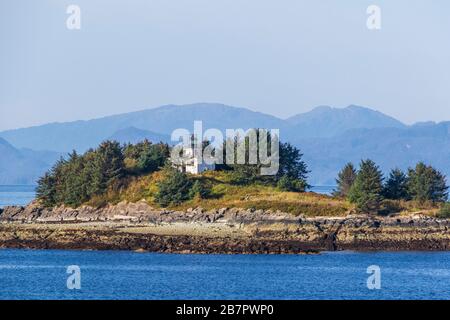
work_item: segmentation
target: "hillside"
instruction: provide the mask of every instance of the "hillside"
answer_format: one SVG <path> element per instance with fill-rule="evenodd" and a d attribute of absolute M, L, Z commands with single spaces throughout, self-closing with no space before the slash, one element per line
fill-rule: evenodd
<path fill-rule="evenodd" d="M 108 136 L 108 140 L 112 140 L 120 142 L 122 144 L 130 143 L 134 144 L 146 139 L 153 142 L 157 143 L 159 142 L 170 143 L 170 135 L 160 134 L 148 130 L 144 130 L 133 127 L 129 127 L 124 129 L 119 130 L 109 137 Z"/>
<path fill-rule="evenodd" d="M 261 184 L 241 185 L 233 184 L 230 180 L 230 175 L 225 172 L 207 172 L 193 179 L 200 180 L 211 188 L 211 195 L 206 199 L 192 199 L 177 205 L 171 205 L 167 209 L 176 210 L 186 210 L 190 208 L 201 207 L 206 210 L 222 208 L 238 208 L 256 210 L 265 210 L 280 211 L 296 215 L 319 216 L 339 216 L 346 215 L 353 207 L 347 201 L 313 193 L 283 192 L 273 186 Z M 163 177 L 160 171 L 149 175 L 133 178 L 128 181 L 127 187 L 114 192 L 110 191 L 103 196 L 95 197 L 85 204 L 97 207 L 106 204 L 116 204 L 120 202 L 137 202 L 143 199 L 156 208 L 161 208 L 155 201 L 155 196 L 158 190 L 157 184 Z"/>
<path fill-rule="evenodd" d="M 298 136 L 305 138 L 316 137 L 316 138 L 325 137 L 330 137 L 338 135 L 352 129 L 365 128 L 365 129 L 380 128 L 403 128 L 406 126 L 399 121 L 380 112 L 366 108 L 352 105 L 342 109 L 325 106 L 318 107 L 308 112 L 288 118 L 287 122 L 295 127 Z"/>
<path fill-rule="evenodd" d="M 41 176 L 45 171 L 49 169 L 54 161 L 59 157 L 59 153 L 42 151 L 40 152 L 35 152 L 31 150 L 20 150 L 15 148 L 4 139 L 0 138 L 0 184 L 7 185 L 34 184 L 37 178 Z"/>
<path fill-rule="evenodd" d="M 246 109 L 227 106 L 219 104 L 193 104 L 182 106 L 170 105 L 136 112 L 112 116 L 86 121 L 79 121 L 64 123 L 55 123 L 34 127 L 1 132 L 0 136 L 11 142 L 14 146 L 22 148 L 30 148 L 36 150 L 50 150 L 68 152 L 74 149 L 81 152 L 97 145 L 102 141 L 112 136 L 121 130 L 132 127 L 142 130 L 146 130 L 161 134 L 170 135 L 174 129 L 185 128 L 192 131 L 194 120 L 202 120 L 204 128 L 216 128 L 223 130 L 230 128 L 242 128 L 246 129 L 255 127 L 268 128 L 284 128 L 284 121 L 275 117 Z"/>
<path fill-rule="evenodd" d="M 98 144 L 105 139 L 118 136 L 122 139 L 128 135 L 133 139 L 140 136 L 153 135 L 170 135 L 174 129 L 185 128 L 192 131 L 194 120 L 203 120 L 203 129 L 216 128 L 221 130 L 230 129 L 269 128 L 280 129 L 282 139 L 287 141 L 299 138 L 320 137 L 330 137 L 348 130 L 358 128 L 403 127 L 402 123 L 390 117 L 367 108 L 351 106 L 343 109 L 338 109 L 327 107 L 320 107 L 304 114 L 300 114 L 285 120 L 269 115 L 242 108 L 210 103 L 199 103 L 188 105 L 169 105 L 141 111 L 117 115 L 86 121 L 79 121 L 63 123 L 53 123 L 35 127 L 4 131 L 0 135 L 18 148 L 29 148 L 35 150 L 50 150 L 64 152 L 69 152 L 75 149 L 81 152 Z M 147 133 L 138 130 L 151 131 Z"/>
<path fill-rule="evenodd" d="M 188 105 L 169 105 L 146 110 L 85 121 L 79 121 L 64 123 L 55 123 L 34 127 L 0 132 L 0 136 L 9 141 L 12 145 L 3 151 L 6 156 L 10 152 L 12 157 L 17 157 L 18 152 L 22 157 L 45 163 L 20 166 L 21 161 L 17 161 L 17 167 L 7 167 L 4 163 L 0 169 L 4 171 L 3 184 L 7 181 L 32 181 L 45 171 L 38 168 L 47 168 L 56 157 L 54 152 L 34 150 L 50 150 L 67 153 L 75 149 L 80 152 L 97 145 L 105 139 L 113 139 L 122 143 L 129 142 L 133 143 L 146 139 L 155 142 L 168 142 L 172 130 L 179 128 L 192 129 L 194 120 L 203 120 L 203 129 L 216 128 L 223 130 L 227 128 L 279 128 L 282 140 L 292 143 L 301 149 L 311 170 L 309 182 L 314 185 L 334 185 L 336 174 L 347 161 L 358 163 L 362 158 L 373 158 L 386 172 L 393 167 L 407 168 L 419 161 L 425 161 L 450 176 L 450 159 L 448 150 L 450 144 L 449 123 L 426 122 L 408 126 L 393 118 L 365 107 L 351 106 L 344 108 L 318 107 L 309 112 L 297 115 L 285 120 L 243 108 L 238 108 L 219 104 L 199 103 Z"/>
<path fill-rule="evenodd" d="M 347 162 L 351 161 L 358 164 L 361 159 L 369 158 L 377 162 L 385 173 L 395 167 L 406 169 L 421 161 L 434 166 L 450 177 L 450 121 L 437 124 L 433 123 L 417 125 L 403 128 L 391 128 L 357 129 L 348 131 L 340 135 L 329 138 L 322 138 L 300 139 L 294 143 L 301 148 L 305 155 L 305 160 L 309 165 L 311 172 L 310 179 L 319 185 L 334 185 L 334 179 L 339 171 Z"/>

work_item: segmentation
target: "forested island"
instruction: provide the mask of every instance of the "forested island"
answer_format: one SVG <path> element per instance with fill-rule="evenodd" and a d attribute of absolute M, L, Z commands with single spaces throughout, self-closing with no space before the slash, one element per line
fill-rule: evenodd
<path fill-rule="evenodd" d="M 450 236 L 447 231 L 450 208 L 445 176 L 433 167 L 420 163 L 404 172 L 396 167 L 385 177 L 375 162 L 369 159 L 361 161 L 358 167 L 350 162 L 343 168 L 336 179 L 337 187 L 332 196 L 320 195 L 308 191 L 308 167 L 300 150 L 288 143 L 280 143 L 278 173 L 272 176 L 263 176 L 258 173 L 263 163 L 251 164 L 218 165 L 215 169 L 196 174 L 188 174 L 177 169 L 170 160 L 171 147 L 164 143 L 153 143 L 146 140 L 135 144 L 121 144 L 114 141 L 106 141 L 82 154 L 73 152 L 58 161 L 38 182 L 36 201 L 26 207 L 7 207 L 0 211 L 0 238 L 4 247 L 99 249 L 121 249 L 166 252 L 222 253 L 296 253 L 326 250 L 443 250 L 450 248 Z"/>

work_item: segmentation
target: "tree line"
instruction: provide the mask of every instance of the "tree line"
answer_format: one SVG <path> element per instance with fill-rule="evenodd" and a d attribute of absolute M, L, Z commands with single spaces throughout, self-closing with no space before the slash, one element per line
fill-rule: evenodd
<path fill-rule="evenodd" d="M 421 204 L 427 203 L 439 203 L 446 202 L 448 198 L 448 187 L 446 184 L 446 177 L 440 172 L 433 167 L 420 162 L 413 168 L 409 168 L 405 173 L 398 168 L 391 170 L 386 180 L 378 165 L 374 161 L 370 160 L 361 160 L 358 171 L 352 163 L 347 163 L 341 171 L 340 171 L 336 180 L 337 188 L 334 193 L 335 196 L 346 197 L 349 201 L 355 205 L 358 211 L 366 213 L 376 213 L 380 211 L 383 199 L 394 200 L 416 201 Z"/>
<path fill-rule="evenodd" d="M 161 143 L 155 145 L 146 140 L 135 145 L 129 144 L 121 145 L 115 141 L 106 141 L 100 144 L 98 148 L 89 150 L 81 156 L 75 150 L 65 158 L 61 158 L 44 176 L 39 179 L 36 191 L 37 197 L 47 207 L 63 204 L 76 207 L 84 203 L 93 197 L 105 194 L 109 190 L 118 190 L 123 184 L 123 179 L 128 176 L 146 174 L 156 171 L 165 164 L 169 156 L 169 145 Z"/>
<path fill-rule="evenodd" d="M 144 139 L 141 143 L 120 145 L 117 141 L 107 141 L 81 155 L 74 151 L 65 158 L 61 158 L 52 168 L 39 179 L 36 191 L 38 199 L 46 206 L 50 207 L 63 204 L 75 207 L 82 205 L 94 197 L 103 195 L 110 191 L 117 192 L 126 186 L 129 177 L 145 175 L 161 170 L 164 178 L 157 183 L 158 191 L 154 196 L 155 201 L 162 206 L 177 204 L 195 198 L 205 199 L 211 195 L 211 185 L 205 184 L 202 179 L 197 179 L 174 168 L 170 160 L 171 149 L 167 144 L 161 143 L 154 144 Z M 421 162 L 404 172 L 399 169 L 392 170 L 386 180 L 379 167 L 371 160 L 362 160 L 358 169 L 350 162 L 338 173 L 337 187 L 333 195 L 346 198 L 355 205 L 358 211 L 366 213 L 378 213 L 384 200 L 412 200 L 422 203 L 429 202 L 433 203 L 446 202 L 448 198 L 448 189 L 445 176 L 436 169 Z M 256 164 L 237 164 L 216 166 L 218 170 L 228 171 L 231 183 L 239 185 L 260 184 L 272 185 L 282 191 L 304 192 L 309 186 L 307 180 L 309 170 L 299 149 L 288 143 L 279 143 L 279 168 L 277 174 L 272 176 L 263 176 L 259 174 L 262 164 L 259 160 Z M 226 158 L 225 148 L 219 148 L 214 152 L 223 152 Z M 245 152 L 248 160 L 248 145 Z M 204 142 L 204 146 L 210 145 Z"/>
<path fill-rule="evenodd" d="M 95 149 L 91 149 L 81 155 L 74 151 L 65 158 L 61 158 L 54 166 L 39 179 L 36 191 L 37 197 L 45 206 L 50 207 L 63 204 L 74 207 L 78 207 L 96 196 L 101 196 L 110 191 L 117 191 L 126 186 L 128 177 L 144 175 L 157 171 L 162 171 L 164 179 L 158 183 L 158 191 L 155 195 L 155 201 L 162 206 L 177 204 L 196 197 L 207 198 L 211 193 L 210 187 L 198 179 L 194 179 L 188 175 L 174 168 L 169 158 L 171 149 L 167 144 L 161 143 L 154 144 L 145 140 L 134 145 L 130 144 L 121 145 L 115 141 L 106 141 L 102 143 Z M 308 187 L 307 180 L 307 164 L 302 160 L 303 156 L 299 150 L 288 143 L 280 143 L 280 161 L 278 173 L 274 176 L 260 176 L 259 171 L 262 165 L 259 161 L 255 164 L 238 164 L 217 166 L 219 170 L 230 171 L 231 183 L 246 185 L 254 183 L 262 183 L 276 185 L 282 190 L 303 192 Z M 216 152 L 225 152 L 225 149 L 218 148 Z M 204 143 L 204 148 L 210 144 Z"/>
<path fill-rule="evenodd" d="M 279 166 L 277 174 L 265 176 L 260 174 L 261 167 L 265 165 L 260 161 L 259 156 L 255 164 L 249 164 L 249 157 L 250 147 L 248 138 L 241 140 L 244 145 L 246 164 L 222 164 L 216 167 L 217 170 L 228 171 L 231 178 L 230 182 L 237 185 L 263 184 L 275 186 L 284 191 L 304 192 L 308 186 L 307 179 L 308 169 L 306 163 L 302 160 L 303 156 L 300 150 L 288 143 L 279 143 Z M 194 198 L 207 199 L 211 194 L 211 187 L 199 179 L 193 180 L 186 174 L 175 169 L 169 164 L 164 169 L 165 179 L 158 183 L 159 190 L 155 197 L 156 202 L 163 206 L 178 204 Z M 226 145 L 216 149 L 215 152 L 222 152 L 225 159 L 226 155 Z M 239 144 L 236 140 L 233 145 L 235 149 L 234 155 L 235 155 Z M 259 144 L 256 149 L 256 154 L 259 154 Z M 209 143 L 203 143 L 204 147 Z M 270 135 L 268 139 L 270 142 Z"/>

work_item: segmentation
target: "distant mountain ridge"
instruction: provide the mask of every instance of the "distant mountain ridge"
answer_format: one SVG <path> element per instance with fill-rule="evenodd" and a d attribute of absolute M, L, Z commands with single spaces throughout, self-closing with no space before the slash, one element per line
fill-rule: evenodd
<path fill-rule="evenodd" d="M 112 140 L 120 142 L 121 144 L 125 144 L 130 143 L 135 144 L 146 139 L 152 142 L 156 143 L 161 142 L 166 143 L 170 143 L 170 135 L 160 134 L 151 131 L 139 129 L 134 127 L 128 127 L 128 128 L 118 130 L 112 136 L 108 137 L 108 140 Z"/>
<path fill-rule="evenodd" d="M 356 165 L 362 158 L 372 158 L 387 172 L 390 168 L 397 167 L 406 168 L 413 165 L 418 161 L 424 161 L 435 166 L 450 177 L 450 122 L 424 122 L 409 126 L 391 117 L 365 107 L 351 106 L 340 109 L 324 106 L 318 107 L 308 112 L 296 115 L 285 120 L 269 115 L 245 109 L 218 104 L 199 103 L 184 106 L 172 105 L 85 121 L 77 121 L 65 123 L 55 123 L 34 127 L 0 132 L 1 141 L 0 152 L 7 155 L 0 162 L 0 184 L 2 174 L 10 177 L 16 173 L 18 182 L 31 181 L 50 166 L 56 155 L 69 152 L 75 149 L 80 152 L 96 146 L 103 140 L 110 139 L 125 143 L 129 142 L 134 143 L 146 139 L 156 142 L 170 142 L 170 134 L 174 129 L 185 128 L 192 131 L 194 120 L 203 120 L 203 129 L 214 128 L 222 130 L 229 129 L 268 128 L 280 129 L 281 139 L 292 143 L 301 149 L 311 170 L 310 183 L 314 185 L 332 185 L 339 169 L 348 161 L 353 161 Z M 9 156 L 12 160 L 6 162 Z"/>
<path fill-rule="evenodd" d="M 331 137 L 343 133 L 348 130 L 362 128 L 368 129 L 384 127 L 404 128 L 406 126 L 401 122 L 380 112 L 354 105 L 340 109 L 327 106 L 320 106 L 308 112 L 296 115 L 287 119 L 287 122 L 299 129 L 301 137 Z"/>
<path fill-rule="evenodd" d="M 16 147 L 37 150 L 51 150 L 61 152 L 69 152 L 74 149 L 81 152 L 97 145 L 102 141 L 125 129 L 144 130 L 159 134 L 170 135 L 172 131 L 178 128 L 193 130 L 193 124 L 195 120 L 203 120 L 203 129 L 216 128 L 220 130 L 240 128 L 244 129 L 255 128 L 271 128 L 280 129 L 282 137 L 286 140 L 291 140 L 298 137 L 330 137 L 350 129 L 359 128 L 365 125 L 369 128 L 384 127 L 403 127 L 402 123 L 390 117 L 367 108 L 352 106 L 342 109 L 335 109 L 328 107 L 319 107 L 309 112 L 297 115 L 285 120 L 273 116 L 243 108 L 233 107 L 215 103 L 200 103 L 188 105 L 169 105 L 151 109 L 106 117 L 85 121 L 78 121 L 63 123 L 52 123 L 34 127 L 11 130 L 0 132 L 0 136 L 7 140 Z"/>
<path fill-rule="evenodd" d="M 17 185 L 21 184 L 25 185 L 30 184 L 34 184 L 39 177 L 59 158 L 60 154 L 52 152 L 43 151 L 37 152 L 25 149 L 21 150 L 15 148 L 4 139 L 0 138 L 0 185 Z"/>
<path fill-rule="evenodd" d="M 33 127 L 0 132 L 0 136 L 7 140 L 15 146 L 23 148 L 31 148 L 37 150 L 50 150 L 68 152 L 75 149 L 81 152 L 97 145 L 120 130 L 132 127 L 143 130 L 147 130 L 157 133 L 170 135 L 173 130 L 179 128 L 193 129 L 193 121 L 202 120 L 205 128 L 217 128 L 221 130 L 228 128 L 249 128 L 258 127 L 279 128 L 283 126 L 284 120 L 271 116 L 241 108 L 231 107 L 220 104 L 206 104 L 202 103 L 183 106 L 169 105 L 151 109 L 101 118 L 85 121 L 79 121 L 63 123 L 54 123 Z"/>
<path fill-rule="evenodd" d="M 377 162 L 386 174 L 390 169 L 397 167 L 405 170 L 420 161 L 434 166 L 446 174 L 450 181 L 450 122 L 444 122 L 433 125 L 415 125 L 402 128 L 391 128 L 354 129 L 330 138 L 319 138 L 301 139 L 293 143 L 301 147 L 311 171 L 310 178 L 317 185 L 334 185 L 337 173 L 349 160 L 358 165 L 360 160 L 369 158 Z"/>

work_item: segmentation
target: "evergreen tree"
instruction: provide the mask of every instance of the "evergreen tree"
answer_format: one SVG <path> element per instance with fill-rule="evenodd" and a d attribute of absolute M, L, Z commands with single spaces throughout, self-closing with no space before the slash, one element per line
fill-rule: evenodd
<path fill-rule="evenodd" d="M 385 184 L 383 188 L 383 196 L 388 199 L 397 200 L 403 199 L 406 200 L 408 199 L 408 194 L 407 185 L 408 179 L 405 173 L 401 169 L 396 168 L 390 172 L 389 177 Z"/>
<path fill-rule="evenodd" d="M 102 171 L 101 162 L 99 159 L 97 152 L 93 150 L 89 150 L 83 157 L 84 163 L 84 167 L 81 173 L 81 180 L 83 181 L 86 194 L 90 198 L 95 195 L 100 195 L 104 192 L 103 185 L 103 180 L 104 180 Z"/>
<path fill-rule="evenodd" d="M 339 172 L 338 177 L 336 180 L 337 185 L 337 189 L 333 191 L 333 195 L 340 197 L 346 197 L 348 194 L 356 178 L 357 174 L 356 170 L 353 164 L 351 163 L 347 163 L 341 171 Z"/>
<path fill-rule="evenodd" d="M 296 184 L 298 190 L 303 191 L 309 187 L 307 180 L 308 170 L 307 165 L 303 160 L 303 155 L 300 150 L 289 143 L 280 143 L 277 136 L 273 139 L 275 143 L 279 143 L 278 158 L 279 160 L 277 173 L 272 176 L 261 176 L 261 168 L 268 165 L 264 164 L 260 157 L 260 136 L 263 130 L 258 130 L 257 135 L 258 146 L 253 151 L 257 153 L 257 164 L 248 164 L 250 149 L 249 145 L 250 141 L 249 136 L 242 139 L 235 137 L 233 142 L 235 159 L 234 164 L 230 164 L 221 167 L 232 170 L 232 182 L 239 184 L 250 184 L 258 181 L 278 185 L 278 181 L 282 178 L 285 177 L 281 185 L 285 185 L 288 180 L 291 185 Z M 245 156 L 246 164 L 237 164 L 238 147 L 243 145 L 245 146 Z M 273 142 L 270 133 L 267 133 L 267 157 L 272 157 L 275 159 L 277 155 L 271 155 L 271 145 Z M 224 159 L 227 159 L 226 154 L 226 141 L 221 151 L 224 152 Z"/>
<path fill-rule="evenodd" d="M 183 173 L 171 167 L 167 166 L 164 170 L 165 177 L 162 181 L 158 183 L 159 190 L 155 196 L 155 201 L 162 206 L 166 207 L 172 204 L 178 204 L 190 199 L 190 192 L 192 184 L 185 173 Z"/>
<path fill-rule="evenodd" d="M 169 156 L 169 150 L 168 145 L 164 144 L 150 144 L 141 152 L 137 160 L 137 166 L 140 173 L 150 173 L 156 171 L 160 168 L 164 166 Z"/>
<path fill-rule="evenodd" d="M 127 165 L 127 170 L 129 173 L 140 174 L 145 174 L 153 172 L 163 167 L 169 157 L 170 153 L 169 146 L 163 143 L 153 144 L 147 140 L 142 141 L 136 144 L 137 145 L 128 144 L 123 147 L 124 160 Z"/>
<path fill-rule="evenodd" d="M 36 192 L 36 196 L 42 203 L 46 207 L 53 207 L 56 203 L 56 181 L 54 176 L 51 171 L 46 173 L 38 180 L 37 184 Z"/>
<path fill-rule="evenodd" d="M 364 213 L 377 213 L 380 208 L 382 197 L 383 178 L 379 167 L 371 160 L 362 160 L 360 166 L 360 168 L 354 183 L 351 188 L 348 197 L 350 201 L 355 204 L 358 210 Z"/>
<path fill-rule="evenodd" d="M 227 167 L 232 170 L 231 177 L 231 181 L 232 183 L 245 185 L 264 180 L 267 177 L 260 176 L 260 171 L 262 165 L 259 158 L 259 143 L 256 149 L 250 147 L 251 140 L 249 136 L 244 137 L 236 137 L 232 140 L 228 139 L 228 143 L 231 143 L 234 149 L 234 158 L 232 163 L 227 163 Z M 227 159 L 226 148 L 226 140 L 223 147 L 224 159 Z M 256 141 L 259 141 L 259 130 L 255 128 L 256 132 Z M 256 160 L 255 163 L 251 163 L 250 159 L 256 156 Z M 251 155 L 251 152 L 255 152 L 256 154 Z"/>
<path fill-rule="evenodd" d="M 196 180 L 192 186 L 189 192 L 189 198 L 194 199 L 192 198 L 204 199 L 208 198 L 210 196 L 211 192 L 211 191 L 202 181 L 198 180 Z"/>
<path fill-rule="evenodd" d="M 300 150 L 289 143 L 280 143 L 279 152 L 279 168 L 277 176 L 280 180 L 281 177 L 286 176 L 292 179 L 298 180 L 298 184 L 299 183 L 304 185 L 303 191 L 308 187 L 307 180 L 307 176 L 309 172 L 307 165 L 302 159 L 303 155 Z"/>
<path fill-rule="evenodd" d="M 432 167 L 426 165 L 422 162 L 419 162 L 414 169 L 410 168 L 408 171 L 408 181 L 407 186 L 408 192 L 413 199 L 422 203 L 427 201 L 436 202 L 445 202 L 448 198 L 448 187 L 446 184 L 446 179 L 444 175 Z"/>
<path fill-rule="evenodd" d="M 106 141 L 101 143 L 99 147 L 96 151 L 97 155 L 97 167 L 101 174 L 100 176 L 99 193 L 103 193 L 107 191 L 108 186 L 112 186 L 116 184 L 120 179 L 123 176 L 125 167 L 124 163 L 124 159 L 121 146 L 117 141 Z"/>
<path fill-rule="evenodd" d="M 85 191 L 85 182 L 81 173 L 83 172 L 83 159 L 74 150 L 70 155 L 63 168 L 65 173 L 63 174 L 64 180 L 63 193 L 64 203 L 70 206 L 76 207 L 80 205 L 89 198 L 88 197 Z"/>
<path fill-rule="evenodd" d="M 68 155 L 67 159 L 62 158 L 38 181 L 37 192 L 37 197 L 47 206 L 52 206 L 62 204 L 76 207 L 87 201 L 95 195 L 100 195 L 106 192 L 108 188 L 114 187 L 120 180 L 123 176 L 124 168 L 122 149 L 117 142 L 106 141 L 100 145 L 97 150 L 89 150 L 83 156 L 74 151 Z"/>
<path fill-rule="evenodd" d="M 278 189 L 282 191 L 299 192 L 303 192 L 306 190 L 307 186 L 304 180 L 293 178 L 287 175 L 284 175 L 278 180 L 277 185 Z"/>
<path fill-rule="evenodd" d="M 447 202 L 442 204 L 440 209 L 438 213 L 437 212 L 437 217 L 441 218 L 448 219 L 450 218 L 450 202 Z"/>

